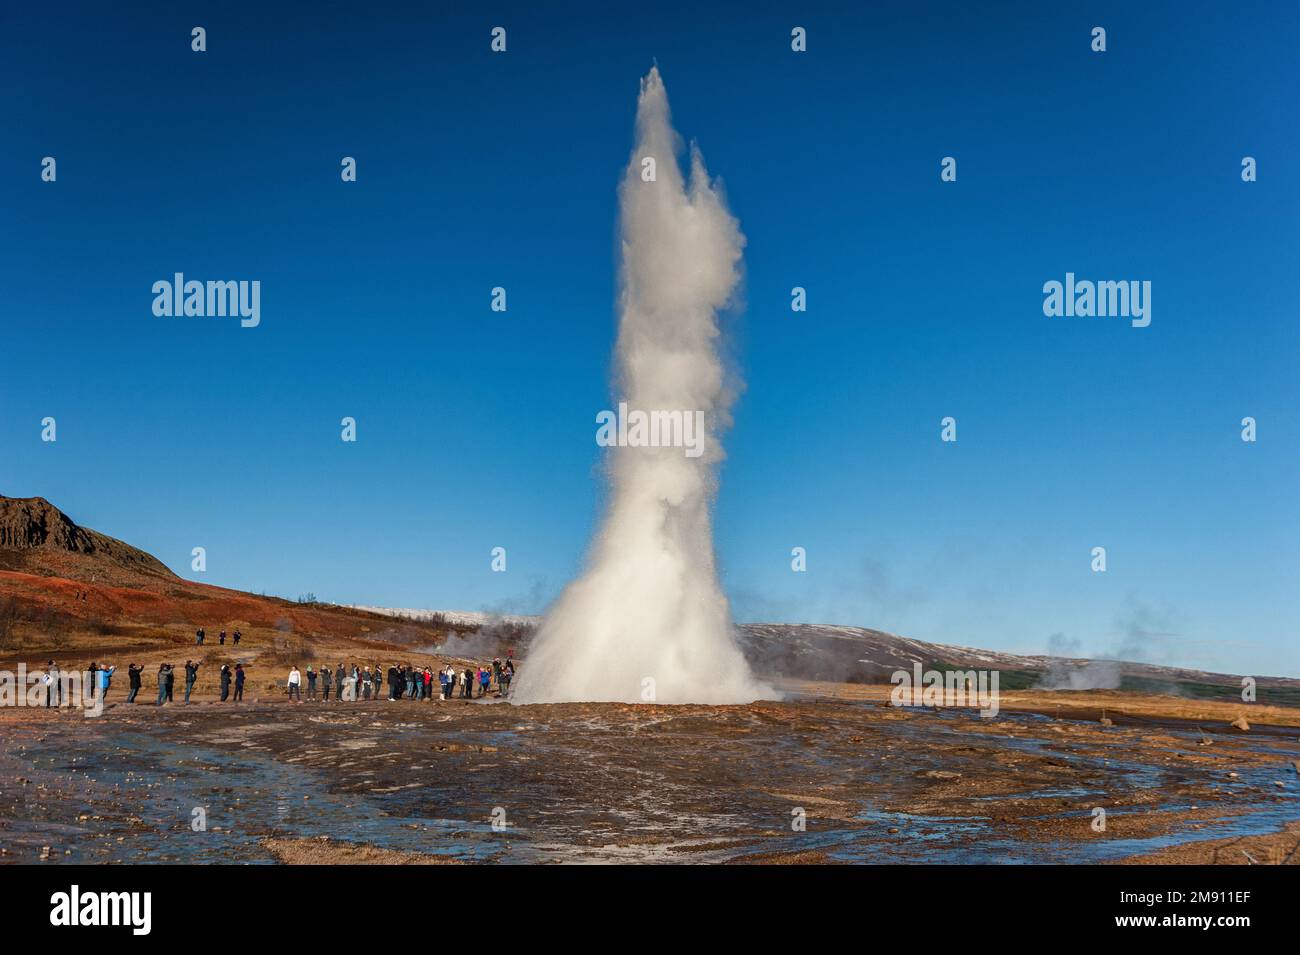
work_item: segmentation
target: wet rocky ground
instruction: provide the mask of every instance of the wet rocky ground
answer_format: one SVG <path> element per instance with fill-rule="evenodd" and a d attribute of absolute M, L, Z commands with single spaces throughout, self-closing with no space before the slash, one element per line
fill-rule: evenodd
<path fill-rule="evenodd" d="M 727 707 L 579 704 L 520 707 L 498 701 L 331 703 L 110 707 L 102 717 L 13 709 L 0 716 L 0 862 L 544 862 L 551 861 L 778 862 L 1100 862 L 1279 831 L 1300 817 L 1300 729 L 1260 726 L 1243 733 L 1180 720 L 1115 717 L 1113 725 L 1034 712 L 1005 712 L 988 721 L 971 711 L 888 707 L 877 702 L 821 699 Z"/>

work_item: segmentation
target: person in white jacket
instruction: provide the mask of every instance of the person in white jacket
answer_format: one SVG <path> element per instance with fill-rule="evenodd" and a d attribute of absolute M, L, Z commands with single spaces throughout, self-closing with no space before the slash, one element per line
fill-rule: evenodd
<path fill-rule="evenodd" d="M 295 700 L 301 704 L 301 675 L 296 665 L 291 670 L 288 679 L 288 691 L 290 700 Z"/>

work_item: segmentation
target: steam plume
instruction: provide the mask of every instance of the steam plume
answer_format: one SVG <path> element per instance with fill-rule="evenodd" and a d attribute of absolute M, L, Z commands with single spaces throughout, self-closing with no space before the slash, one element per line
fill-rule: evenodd
<path fill-rule="evenodd" d="M 727 305 L 737 285 L 744 238 L 709 177 L 697 149 L 691 150 L 688 182 L 677 163 L 679 141 L 671 125 L 666 92 L 656 67 L 642 80 L 637 115 L 637 142 L 620 188 L 622 259 L 619 333 L 616 345 L 616 386 L 629 410 L 702 412 L 705 424 L 698 456 L 688 456 L 681 447 L 614 447 L 608 455 L 610 498 L 584 574 L 568 586 L 544 620 L 521 668 L 513 699 L 519 703 L 582 701 L 741 703 L 774 694 L 754 680 L 733 636 L 729 607 L 717 581 L 710 513 L 722 451 L 716 431 L 726 423 L 733 394 L 718 353 L 718 310 Z M 643 181 L 646 157 L 655 159 L 655 181 Z"/>

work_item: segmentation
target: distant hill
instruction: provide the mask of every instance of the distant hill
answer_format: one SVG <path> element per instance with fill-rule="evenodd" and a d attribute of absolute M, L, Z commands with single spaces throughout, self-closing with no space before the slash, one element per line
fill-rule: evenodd
<path fill-rule="evenodd" d="M 62 511 L 43 498 L 13 498 L 0 495 L 0 569 L 52 576 L 96 575 L 105 581 L 151 576 L 173 581 L 180 579 L 159 560 L 146 552 L 94 530 L 81 527 Z"/>
<path fill-rule="evenodd" d="M 999 670 L 1000 689 L 1009 690 L 1037 687 L 1049 689 L 1120 689 L 1208 698 L 1240 698 L 1242 676 L 1129 661 L 1053 657 L 1044 655 L 1022 655 L 969 647 L 926 642 L 879 631 L 850 627 L 801 624 L 744 624 L 737 627 L 745 654 L 759 672 L 780 672 L 805 678 L 854 682 L 884 682 L 898 669 L 910 669 L 919 662 L 924 669 Z M 1300 680 L 1256 675 L 1257 686 L 1268 690 L 1271 703 L 1300 705 Z"/>

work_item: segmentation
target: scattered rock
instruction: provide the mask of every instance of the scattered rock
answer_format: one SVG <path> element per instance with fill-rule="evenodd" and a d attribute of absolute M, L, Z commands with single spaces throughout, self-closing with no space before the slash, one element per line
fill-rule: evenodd
<path fill-rule="evenodd" d="M 1233 727 L 1243 731 L 1249 731 L 1250 725 L 1244 716 L 1238 716 L 1230 725 Z"/>
<path fill-rule="evenodd" d="M 962 774 L 958 772 L 939 770 L 931 770 L 918 774 L 924 778 L 928 778 L 947 780 L 960 778 Z"/>

